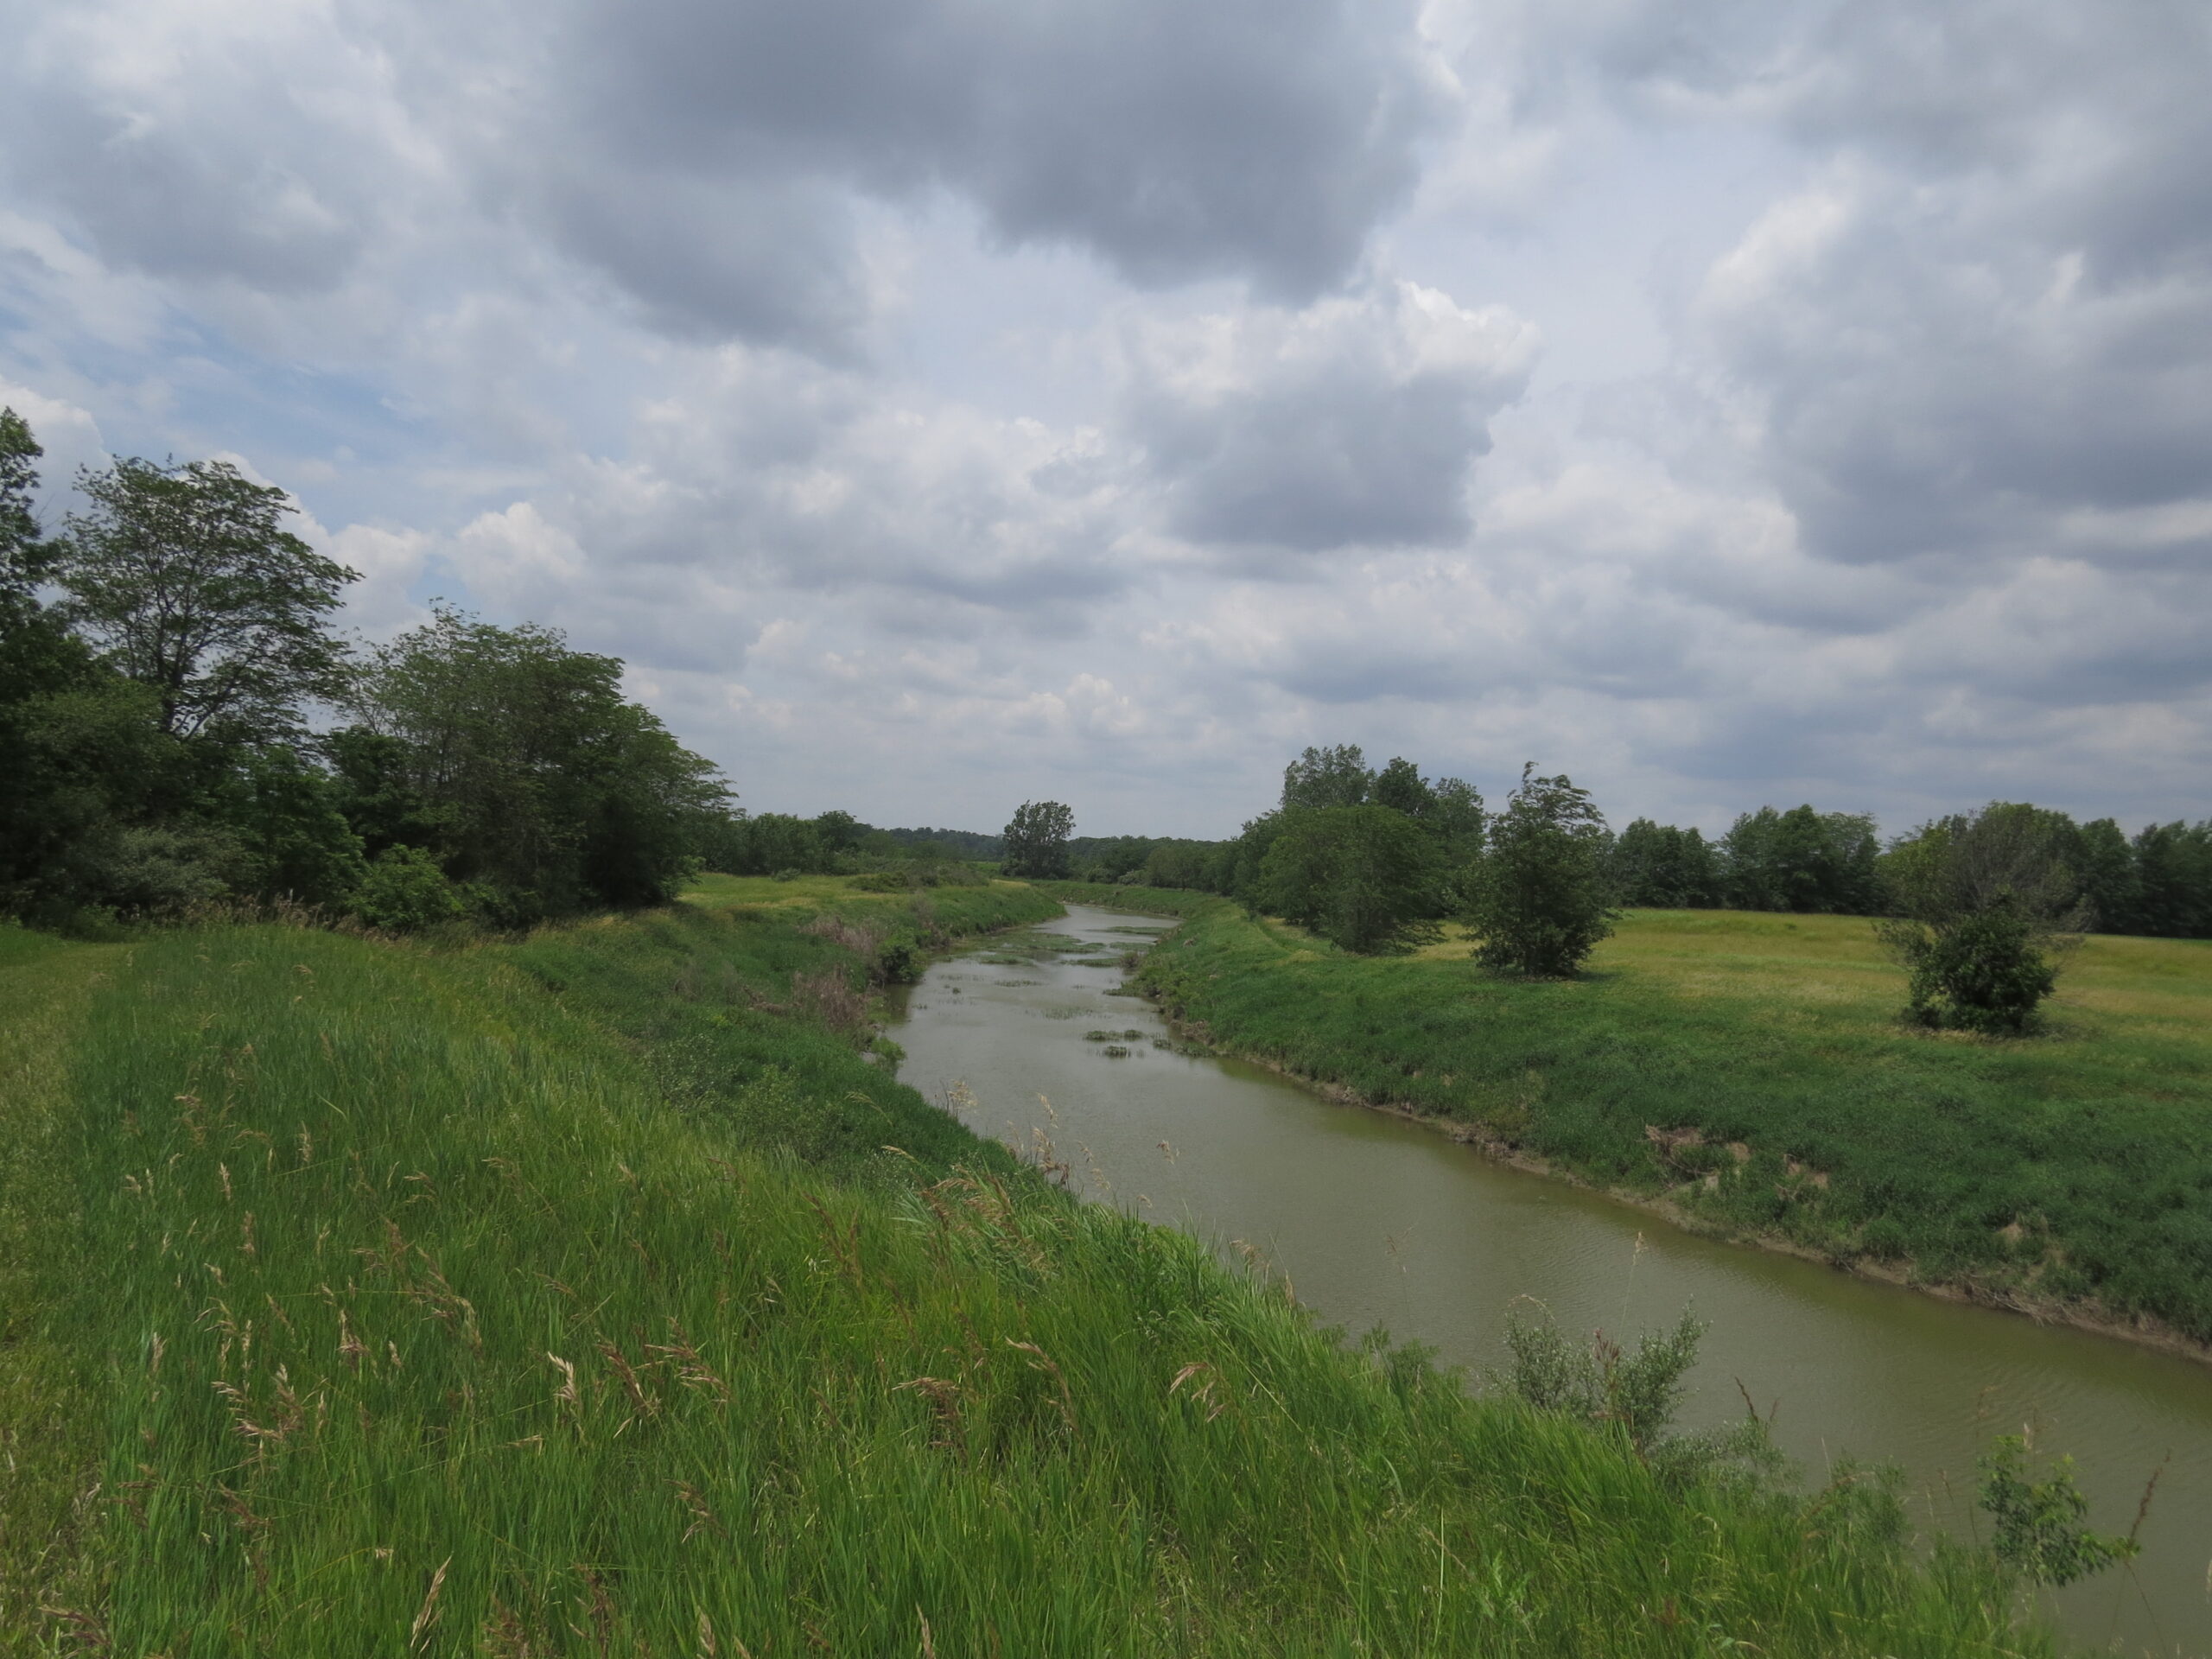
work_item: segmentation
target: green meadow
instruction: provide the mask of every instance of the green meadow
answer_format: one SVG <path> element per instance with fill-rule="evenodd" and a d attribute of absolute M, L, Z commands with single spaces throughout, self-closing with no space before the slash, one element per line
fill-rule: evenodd
<path fill-rule="evenodd" d="M 1649 1467 L 1621 1435 L 1470 1391 L 1414 1354 L 1319 1332 L 1279 1283 L 1226 1270 L 1204 1243 L 1072 1198 L 899 1085 L 853 1006 L 890 946 L 1041 919 L 1052 901 L 1013 884 L 883 896 L 824 880 L 706 883 L 685 906 L 493 941 L 424 945 L 270 925 L 168 931 L 99 947 L 0 932 L 9 1166 L 0 1202 L 7 1251 L 0 1650 L 213 1656 L 880 1655 L 2012 1655 L 2052 1651 L 1986 1559 L 1907 1540 L 1878 1484 L 1851 1475 L 1802 1496 Z M 1171 957 L 1294 946 L 1208 912 Z"/>
<path fill-rule="evenodd" d="M 1459 931 L 1411 957 L 1354 957 L 1290 926 L 1193 893 L 1053 886 L 1063 896 L 1166 910 L 1185 921 L 1141 969 L 1143 986 L 1221 1046 L 1367 1099 L 1446 1122 L 1455 1131 L 1608 1188 L 1669 1203 L 1691 1224 L 2035 1311 L 2056 1311 L 2202 1344 L 2212 1334 L 2212 942 L 2091 937 L 2068 955 L 2044 1035 L 2011 1041 L 1920 1030 L 1900 1020 L 1905 980 L 1861 918 L 1708 911 L 1630 911 L 1575 981 L 1534 982 L 1483 971 Z"/>

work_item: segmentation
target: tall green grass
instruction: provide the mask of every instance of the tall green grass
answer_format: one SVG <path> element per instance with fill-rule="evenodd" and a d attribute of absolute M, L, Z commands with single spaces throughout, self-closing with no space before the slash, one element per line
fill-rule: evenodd
<path fill-rule="evenodd" d="M 844 940 L 901 938 L 928 949 L 969 934 L 1038 921 L 1059 913 L 1058 903 L 1020 883 L 933 890 L 921 899 L 853 893 L 841 877 L 788 880 L 714 876 L 670 911 L 539 932 L 497 953 L 535 978 L 571 1009 L 625 1039 L 664 1097 L 750 1145 L 780 1149 L 851 1179 L 905 1160 L 940 1174 L 955 1158 L 998 1167 L 1007 1160 L 995 1142 L 980 1143 L 955 1121 L 894 1080 L 891 1050 L 864 1057 L 854 1039 L 860 1033 L 794 1015 L 793 988 L 829 976 L 861 986 L 864 969 Z"/>
<path fill-rule="evenodd" d="M 2100 938 L 2069 961 L 2046 1037 L 2006 1041 L 1921 1032 L 1899 1020 L 1904 976 L 1882 956 L 1863 920 L 1705 912 L 1630 912 L 1579 982 L 1533 982 L 1492 976 L 1469 962 L 1464 939 L 1410 958 L 1357 958 L 1220 899 L 1179 906 L 1186 924 L 1148 958 L 1140 979 L 1171 1011 L 1226 1046 L 1370 1099 L 1426 1114 L 1606 1186 L 1665 1198 L 1717 1231 L 1779 1239 L 1839 1261 L 1964 1288 L 1993 1301 L 2161 1324 L 2199 1342 L 2212 1341 L 2212 944 Z M 1114 903 L 1120 890 L 1059 890 Z M 1140 907 L 1191 896 L 1135 894 Z"/>
<path fill-rule="evenodd" d="M 1619 1440 L 1466 1394 L 1409 1355 L 1341 1349 L 1271 1285 L 1229 1274 L 1199 1242 L 1071 1198 L 981 1148 L 926 1169 L 893 1152 L 859 1166 L 848 1136 L 829 1138 L 830 1171 L 794 1158 L 772 1127 L 851 1080 L 803 1024 L 734 995 L 717 1008 L 673 987 L 724 960 L 741 982 L 805 971 L 816 936 L 753 937 L 753 923 L 682 915 L 578 927 L 513 947 L 440 954 L 274 926 L 170 935 L 145 943 L 85 1016 L 69 1060 L 82 1269 L 70 1325 L 93 1368 L 113 1589 L 95 1616 L 115 1651 L 195 1659 L 232 1655 L 1592 1655 L 2045 1653 L 2045 1637 L 2012 1626 L 2009 1587 L 1963 1554 L 1916 1565 L 1879 1497 L 1848 1484 L 1806 1501 L 1666 1484 Z M 721 1111 L 705 1058 L 665 1069 L 644 1001 L 744 1013 Z M 926 1109 L 854 1057 L 898 1142 Z"/>
<path fill-rule="evenodd" d="M 100 1594 L 98 1564 L 85 1547 L 100 1451 L 98 1421 L 84 1409 L 86 1352 L 74 1342 L 65 1313 L 72 1274 L 79 1267 L 79 1211 L 65 1069 L 60 1063 L 97 976 L 122 962 L 119 948 L 68 943 L 15 927 L 0 927 L 0 1655 L 29 1654 L 43 1649 L 53 1629 L 41 1607 L 96 1603 Z"/>

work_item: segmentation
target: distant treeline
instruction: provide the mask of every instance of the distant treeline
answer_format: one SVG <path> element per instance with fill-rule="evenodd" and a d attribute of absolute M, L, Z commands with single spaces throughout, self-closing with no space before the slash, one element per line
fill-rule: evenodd
<path fill-rule="evenodd" d="M 1600 827 L 1592 839 L 1610 902 L 1630 907 L 1714 908 L 1879 916 L 1925 907 L 1912 888 L 1932 847 L 1974 848 L 1976 859 L 2001 861 L 2001 879 L 2049 889 L 2043 909 L 2099 931 L 2178 938 L 2212 938 L 2212 822 L 2155 823 L 2131 837 L 2110 817 L 2081 824 L 2062 811 L 2002 802 L 1926 823 L 1885 844 L 1870 814 L 1766 806 L 1745 813 L 1719 837 L 1639 817 L 1618 833 Z M 1429 779 L 1403 758 L 1373 770 L 1356 746 L 1309 749 L 1287 769 L 1281 798 L 1230 841 L 1128 838 L 1069 843 L 1073 873 L 1087 880 L 1215 892 L 1291 917 L 1319 916 L 1329 903 L 1327 888 L 1345 881 L 1390 888 L 1407 919 L 1442 918 L 1464 908 L 1467 873 L 1487 843 L 1489 817 L 1479 793 L 1458 779 Z M 1306 853 L 1268 859 L 1287 831 Z"/>
<path fill-rule="evenodd" d="M 1000 855 L 1001 837 L 972 832 L 925 829 L 882 829 L 868 825 L 840 809 L 808 817 L 771 812 L 750 815 L 734 809 L 702 823 L 697 850 L 706 868 L 734 875 L 857 874 L 898 869 L 914 872 L 960 863 L 994 861 Z"/>
<path fill-rule="evenodd" d="M 2080 823 L 2063 812 L 2023 804 L 1995 803 L 1975 812 L 1937 819 L 1881 847 L 1867 815 L 1818 812 L 1807 804 L 1780 812 L 1770 806 L 1740 817 L 1727 834 L 1710 842 L 1698 831 L 1637 819 L 1611 841 L 1606 864 L 1618 902 L 1630 906 L 1876 914 L 1899 909 L 1916 855 L 1935 842 L 1955 841 L 1969 830 L 2035 849 L 2044 871 L 2063 871 L 2085 926 L 2103 932 L 2176 938 L 2212 938 L 2212 822 L 2153 823 L 2130 838 L 2111 817 Z"/>

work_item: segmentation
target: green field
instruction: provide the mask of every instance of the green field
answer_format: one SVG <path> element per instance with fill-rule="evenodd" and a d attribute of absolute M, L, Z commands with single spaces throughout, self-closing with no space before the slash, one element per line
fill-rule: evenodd
<path fill-rule="evenodd" d="M 1702 911 L 1628 912 L 1579 981 L 1526 982 L 1480 970 L 1457 935 L 1409 958 L 1355 958 L 1294 929 L 1194 895 L 1054 887 L 1066 897 L 1149 905 L 1187 918 L 1141 976 L 1172 1011 L 1224 1046 L 1370 1100 L 1446 1120 L 1459 1132 L 1608 1187 L 1670 1203 L 1692 1223 L 2006 1303 L 2212 1342 L 2212 943 L 2092 937 L 2068 957 L 2046 1035 L 2011 1042 L 1921 1031 L 1899 1020 L 1905 982 L 1859 918 Z"/>
<path fill-rule="evenodd" d="M 1669 1479 L 1616 1435 L 1467 1393 L 1411 1356 L 1340 1346 L 1271 1283 L 1226 1272 L 1198 1240 L 1071 1199 L 893 1081 L 826 986 L 855 987 L 876 944 L 1039 919 L 1050 901 L 1010 884 L 895 899 L 766 881 L 709 884 L 689 906 L 440 950 L 274 925 L 151 934 L 120 948 L 0 935 L 10 1161 L 4 1395 L 15 1455 L 0 1479 L 0 1652 L 80 1648 L 137 1655 L 912 1655 L 2031 1654 L 2050 1643 L 2012 1622 L 2017 1592 L 1975 1557 L 1942 1548 L 1929 1565 L 1891 1530 L 1897 1511 L 1863 1481 L 1799 1498 Z"/>

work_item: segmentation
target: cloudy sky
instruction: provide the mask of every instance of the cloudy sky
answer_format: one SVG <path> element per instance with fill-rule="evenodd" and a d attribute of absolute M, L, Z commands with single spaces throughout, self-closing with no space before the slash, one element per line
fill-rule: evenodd
<path fill-rule="evenodd" d="M 1270 798 L 1283 760 L 1306 742 L 1355 741 L 1503 792 L 1526 758 L 1592 785 L 1617 824 L 1641 813 L 1716 828 L 1762 801 L 1878 811 L 1888 828 L 1997 796 L 2141 820 L 2212 811 L 2212 7 L 2196 0 L 0 0 L 0 397 L 34 420 L 56 481 L 105 453 L 231 456 L 296 493 L 317 543 L 362 571 L 353 622 L 388 633 L 441 594 L 626 658 L 634 692 L 732 774 L 749 806 L 993 829 L 1025 797 L 1066 799 L 1086 831 L 1222 835 Z"/>

